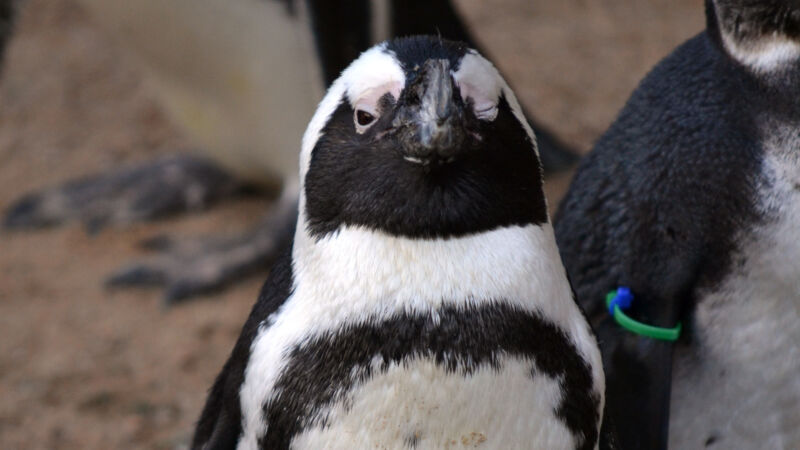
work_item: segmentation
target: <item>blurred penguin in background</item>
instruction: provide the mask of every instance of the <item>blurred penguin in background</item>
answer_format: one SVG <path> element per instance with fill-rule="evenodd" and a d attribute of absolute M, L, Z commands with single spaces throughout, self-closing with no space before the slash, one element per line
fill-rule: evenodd
<path fill-rule="evenodd" d="M 354 58 L 375 42 L 394 36 L 425 33 L 462 41 L 480 49 L 448 0 L 415 1 L 169 0 L 142 0 L 134 2 L 110 2 L 103 0 L 77 0 L 104 30 L 139 59 L 147 79 L 170 116 L 198 143 L 199 154 L 172 155 L 140 166 L 123 168 L 26 195 L 8 209 L 4 218 L 5 228 L 24 229 L 78 220 L 94 231 L 108 224 L 125 224 L 207 206 L 251 187 L 281 192 L 271 211 L 257 226 L 240 235 L 177 240 L 165 239 L 152 243 L 162 254 L 144 263 L 132 264 L 116 272 L 108 281 L 115 286 L 164 285 L 167 304 L 221 287 L 264 266 L 290 241 L 296 215 L 298 143 L 307 122 L 326 88 Z M 544 170 L 551 173 L 568 168 L 577 160 L 575 155 L 534 122 Z M 9 35 L 14 1 L 0 3 L 0 41 Z"/>

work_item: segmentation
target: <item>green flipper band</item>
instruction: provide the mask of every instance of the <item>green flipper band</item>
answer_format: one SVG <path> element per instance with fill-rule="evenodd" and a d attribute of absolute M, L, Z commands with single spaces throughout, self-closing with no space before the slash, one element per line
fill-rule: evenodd
<path fill-rule="evenodd" d="M 617 323 L 623 328 L 633 333 L 655 339 L 669 341 L 675 341 L 679 338 L 683 324 L 679 323 L 675 328 L 665 328 L 652 326 L 636 321 L 625 314 L 620 307 L 619 303 L 614 302 L 617 296 L 617 290 L 609 292 L 606 296 L 606 306 L 611 310 L 612 301 L 614 303 L 612 315 Z"/>

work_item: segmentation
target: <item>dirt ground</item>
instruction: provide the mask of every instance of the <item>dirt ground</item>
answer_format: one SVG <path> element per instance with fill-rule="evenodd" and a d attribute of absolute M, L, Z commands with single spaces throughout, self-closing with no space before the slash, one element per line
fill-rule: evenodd
<path fill-rule="evenodd" d="M 268 201 L 250 198 L 231 201 L 208 212 L 122 228 L 108 229 L 89 237 L 78 224 L 32 232 L 0 232 L 0 449 L 52 448 L 185 448 L 208 388 L 228 354 L 265 275 L 259 275 L 221 293 L 164 311 L 158 290 L 110 291 L 101 286 L 105 274 L 145 253 L 135 246 L 140 240 L 159 233 L 199 234 L 247 226 L 260 216 Z M 156 98 L 146 88 L 134 62 L 93 26 L 89 17 L 70 0 L 28 0 L 24 5 L 15 39 L 11 42 L 0 88 L 0 210 L 28 191 L 115 166 L 191 148 L 190 138 L 181 134 L 160 109 Z M 703 27 L 702 0 L 501 0 L 458 0 L 468 20 L 529 109 L 561 138 L 585 152 L 611 121 L 635 85 L 656 61 Z M 550 204 L 554 205 L 566 186 L 568 175 L 549 181 Z"/>

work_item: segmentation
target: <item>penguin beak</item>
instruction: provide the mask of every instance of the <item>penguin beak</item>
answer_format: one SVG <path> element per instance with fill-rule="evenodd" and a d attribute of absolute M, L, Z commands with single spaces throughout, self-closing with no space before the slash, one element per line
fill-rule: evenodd
<path fill-rule="evenodd" d="M 412 85 L 406 88 L 405 103 L 395 117 L 393 125 L 404 131 L 399 135 L 404 159 L 412 163 L 427 166 L 436 166 L 454 162 L 464 150 L 466 133 L 463 101 L 456 94 L 457 90 L 450 72 L 450 66 L 448 60 L 429 60 L 419 69 L 420 73 Z"/>

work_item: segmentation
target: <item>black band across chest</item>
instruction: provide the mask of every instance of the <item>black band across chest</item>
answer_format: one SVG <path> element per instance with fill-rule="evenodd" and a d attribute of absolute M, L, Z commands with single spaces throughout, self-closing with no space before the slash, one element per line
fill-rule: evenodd
<path fill-rule="evenodd" d="M 590 368 L 564 330 L 539 315 L 502 302 L 493 302 L 485 305 L 465 307 L 445 306 L 433 312 L 415 314 L 403 313 L 389 318 L 348 325 L 316 336 L 292 348 L 288 355 L 288 363 L 274 386 L 274 396 L 263 406 L 268 428 L 267 434 L 259 442 L 261 448 L 287 448 L 293 437 L 311 425 L 325 425 L 313 423 L 319 411 L 333 404 L 357 385 L 387 370 L 390 365 L 413 359 L 428 359 L 448 371 L 465 377 L 484 366 L 499 368 L 502 356 L 531 360 L 531 373 L 541 373 L 560 380 L 564 394 L 554 413 L 586 448 L 596 441 L 600 394 L 595 392 Z"/>

